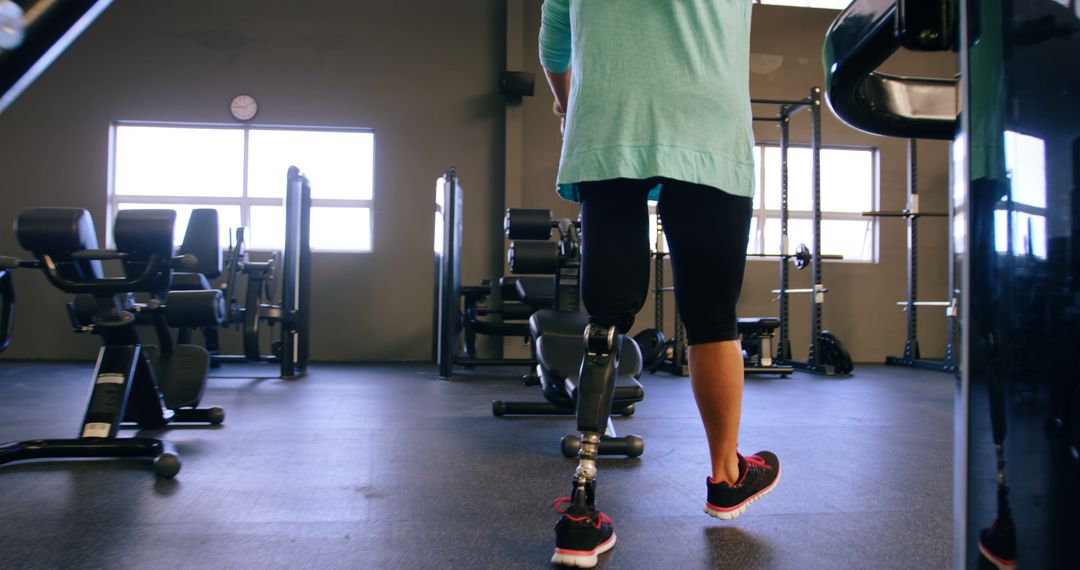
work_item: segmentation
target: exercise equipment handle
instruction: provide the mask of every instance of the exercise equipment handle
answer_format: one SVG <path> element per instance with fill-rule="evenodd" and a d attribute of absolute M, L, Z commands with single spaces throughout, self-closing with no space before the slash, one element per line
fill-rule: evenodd
<path fill-rule="evenodd" d="M 23 268 L 40 268 L 40 262 L 33 260 L 22 260 L 14 257 L 0 256 L 0 270 Z"/>
<path fill-rule="evenodd" d="M 852 127 L 874 134 L 897 137 L 951 140 L 957 130 L 958 84 L 956 79 L 904 77 L 882 73 L 875 70 L 901 47 L 925 51 L 941 51 L 955 48 L 957 40 L 956 0 L 854 0 L 837 18 L 827 32 L 823 55 L 826 101 L 837 116 Z"/>
<path fill-rule="evenodd" d="M 104 294 L 140 291 L 146 289 L 168 263 L 160 254 L 152 254 L 147 261 L 141 272 L 133 277 L 92 279 L 82 281 L 67 279 L 61 275 L 54 260 L 48 254 L 41 257 L 41 268 L 50 282 L 65 292 L 70 293 Z M 85 250 L 92 252 L 98 252 L 102 257 L 96 257 L 92 254 L 88 254 L 84 259 L 123 259 L 123 257 L 109 257 L 103 252 L 108 250 Z M 80 252 L 76 252 L 72 257 L 76 258 Z"/>

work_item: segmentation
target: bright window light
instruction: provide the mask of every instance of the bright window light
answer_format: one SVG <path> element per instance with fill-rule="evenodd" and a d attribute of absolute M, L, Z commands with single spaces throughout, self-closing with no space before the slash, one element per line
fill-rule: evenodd
<path fill-rule="evenodd" d="M 161 127 L 157 126 L 117 126 L 115 135 L 114 194 L 119 195 L 190 197 L 199 196 L 240 197 L 243 189 L 244 134 L 242 130 L 235 129 Z"/>
<path fill-rule="evenodd" d="M 304 173 L 311 182 L 313 199 L 372 200 L 372 192 L 374 149 L 374 136 L 372 132 L 259 129 L 252 129 L 250 133 L 248 187 L 249 196 L 282 197 L 285 190 L 285 175 L 291 165 L 301 165 Z"/>
<path fill-rule="evenodd" d="M 875 150 L 867 148 L 822 148 L 820 158 L 821 208 L 822 212 L 821 245 L 823 254 L 841 255 L 845 261 L 873 262 L 876 258 L 876 220 L 862 217 L 862 212 L 873 210 L 877 199 L 877 159 Z M 774 145 L 758 145 L 754 150 L 756 190 L 747 253 L 781 254 L 780 216 L 781 202 L 781 155 L 779 147 Z M 793 254 L 800 243 L 813 251 L 812 192 L 812 152 L 810 148 L 790 146 L 788 150 L 788 254 Z M 656 214 L 650 212 L 650 242 L 655 242 Z"/>
<path fill-rule="evenodd" d="M 761 172 L 762 174 L 762 147 L 756 145 L 753 151 L 754 167 L 754 172 L 755 190 L 753 204 L 753 208 L 756 210 L 761 208 L 763 189 Z"/>
<path fill-rule="evenodd" d="M 109 198 L 110 212 L 133 208 L 160 208 L 177 210 L 176 244 L 181 243 L 191 209 L 203 207 L 218 209 L 222 248 L 227 247 L 236 227 L 246 227 L 246 246 L 252 250 L 278 250 L 284 246 L 284 197 L 288 167 L 297 165 L 312 184 L 311 245 L 313 250 L 357 252 L 372 250 L 374 133 L 361 129 L 267 128 L 245 126 L 117 123 L 113 132 L 112 181 Z"/>
<path fill-rule="evenodd" d="M 372 250 L 371 237 L 371 208 L 313 207 L 311 211 L 311 247 L 322 250 L 367 251 Z"/>
<path fill-rule="evenodd" d="M 861 149 L 822 149 L 820 158 L 821 194 L 821 210 L 829 212 L 839 212 L 860 213 L 873 210 L 874 186 L 875 182 L 874 171 L 874 154 Z"/>
<path fill-rule="evenodd" d="M 788 219 L 788 253 L 794 253 L 799 244 L 805 244 L 812 252 L 813 248 L 813 225 L 811 219 Z M 764 227 L 764 253 L 777 254 L 781 253 L 781 221 L 778 217 L 766 217 Z"/>
<path fill-rule="evenodd" d="M 810 176 L 812 165 L 812 154 L 811 149 L 802 147 L 788 147 L 788 204 L 789 210 L 810 210 L 812 206 L 812 181 Z M 764 150 L 763 172 L 765 195 L 765 208 L 771 210 L 781 210 L 781 155 L 780 148 L 776 146 L 766 146 Z"/>
<path fill-rule="evenodd" d="M 995 214 L 995 247 L 998 252 L 1008 252 L 1010 231 L 1013 255 L 1023 255 L 1045 259 L 1047 254 L 1047 236 L 1046 219 L 1047 197 L 1046 154 L 1045 142 L 1040 138 L 1011 131 L 1005 131 L 1004 139 L 1005 163 L 1010 182 L 1010 195 L 1002 200 Z"/>
<path fill-rule="evenodd" d="M 862 212 L 873 210 L 877 200 L 877 159 L 875 150 L 866 148 L 822 148 L 820 154 L 820 171 L 821 245 L 823 254 L 842 255 L 845 261 L 873 262 L 876 258 L 876 221 L 862 217 Z M 755 220 L 759 220 L 751 234 L 749 252 L 780 254 L 781 164 L 780 147 L 773 145 L 759 145 L 762 159 L 758 165 L 757 179 L 763 181 L 760 185 L 764 207 L 755 206 Z M 812 148 L 791 145 L 788 149 L 788 205 L 789 213 L 788 254 L 793 253 L 800 243 L 813 250 L 812 201 Z"/>
<path fill-rule="evenodd" d="M 824 253 L 840 255 L 847 260 L 873 260 L 873 255 L 872 247 L 873 243 L 872 235 L 873 225 L 871 220 L 824 220 L 822 224 L 821 237 L 821 246 Z M 808 242 L 807 247 L 813 250 L 812 242 Z"/>
<path fill-rule="evenodd" d="M 1046 208 L 1046 187 L 1047 183 L 1045 142 L 1039 138 L 1010 131 L 1005 131 L 1005 156 L 1006 168 L 1011 181 L 1012 201 L 1037 208 Z"/>
<path fill-rule="evenodd" d="M 248 247 L 255 250 L 280 250 L 284 247 L 285 239 L 285 209 L 281 206 L 251 206 L 250 211 L 250 231 L 247 237 Z"/>

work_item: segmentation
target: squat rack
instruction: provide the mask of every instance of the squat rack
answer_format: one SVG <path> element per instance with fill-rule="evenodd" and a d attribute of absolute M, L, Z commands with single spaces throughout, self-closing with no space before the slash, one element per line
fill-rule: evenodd
<path fill-rule="evenodd" d="M 804 371 L 821 374 L 834 374 L 833 366 L 825 364 L 821 356 L 821 337 L 824 295 L 827 291 L 822 281 L 820 182 L 821 121 L 822 93 L 821 87 L 811 87 L 808 96 L 800 100 L 752 99 L 751 104 L 770 105 L 779 105 L 777 115 L 754 115 L 753 122 L 776 122 L 780 128 L 781 181 L 781 252 L 786 255 L 789 250 L 788 226 L 789 222 L 788 189 L 788 152 L 790 145 L 790 119 L 805 110 L 810 110 L 811 118 L 812 187 L 813 239 L 811 263 L 813 286 L 807 289 L 790 289 L 790 268 L 787 257 L 781 256 L 780 288 L 772 291 L 778 296 L 780 318 L 777 361 Z M 810 294 L 811 304 L 811 327 L 810 344 L 806 361 L 793 361 L 790 345 L 789 322 L 789 295 L 794 293 Z"/>
<path fill-rule="evenodd" d="M 951 212 L 924 212 L 920 210 L 919 203 L 917 169 L 917 139 L 912 138 L 908 140 L 907 181 L 907 191 L 908 197 L 906 209 L 898 211 L 877 211 L 863 212 L 864 217 L 903 218 L 907 220 L 907 257 L 908 291 L 907 300 L 897 302 L 907 313 L 907 335 L 903 355 L 899 357 L 890 356 L 886 358 L 886 365 L 902 366 L 947 372 L 956 372 L 957 368 L 953 347 L 956 339 L 956 318 L 958 314 L 957 300 L 955 292 L 955 264 L 950 261 L 948 271 L 948 286 L 950 301 L 919 301 L 917 285 L 918 269 L 918 218 L 923 217 L 933 217 L 950 218 L 948 227 L 952 227 Z M 944 307 L 949 327 L 944 359 L 940 361 L 921 359 L 917 337 L 917 310 L 919 306 Z M 950 231 L 950 252 L 954 250 Z"/>

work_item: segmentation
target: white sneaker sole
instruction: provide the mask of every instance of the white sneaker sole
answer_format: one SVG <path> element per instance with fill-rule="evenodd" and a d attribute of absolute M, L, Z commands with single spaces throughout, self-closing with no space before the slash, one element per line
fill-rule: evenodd
<path fill-rule="evenodd" d="M 614 531 L 611 537 L 591 551 L 580 551 L 556 548 L 553 556 L 551 560 L 552 563 L 564 566 L 583 568 L 594 568 L 598 562 L 598 557 L 612 548 L 617 540 Z"/>
<path fill-rule="evenodd" d="M 732 520 L 745 513 L 749 505 L 755 502 L 772 491 L 780 481 L 781 471 L 778 471 L 776 479 L 767 487 L 738 505 L 729 509 L 718 509 L 707 502 L 704 508 L 705 513 L 715 518 L 726 520 Z"/>

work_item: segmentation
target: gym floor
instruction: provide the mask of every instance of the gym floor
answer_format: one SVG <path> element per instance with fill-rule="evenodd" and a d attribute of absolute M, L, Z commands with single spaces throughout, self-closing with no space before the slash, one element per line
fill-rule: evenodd
<path fill-rule="evenodd" d="M 559 438 L 573 428 L 571 417 L 491 417 L 491 400 L 539 400 L 539 389 L 522 386 L 515 373 L 469 372 L 450 382 L 436 380 L 432 365 L 319 365 L 300 381 L 256 378 L 273 370 L 232 364 L 214 371 L 203 404 L 223 406 L 228 414 L 223 427 L 170 428 L 162 434 L 176 443 L 185 464 L 175 481 L 156 481 L 148 463 L 122 460 L 30 462 L 0 466 L 0 559 L 4 568 L 548 568 L 554 541 L 552 499 L 568 494 L 575 461 L 559 455 Z M 782 460 L 783 476 L 778 488 L 734 522 L 717 521 L 702 514 L 708 468 L 705 443 L 687 379 L 660 374 L 643 378 L 647 396 L 632 418 L 615 418 L 618 431 L 644 436 L 647 450 L 639 459 L 604 459 L 600 465 L 599 506 L 613 517 L 619 542 L 597 568 L 945 568 L 951 564 L 951 522 L 953 377 L 945 374 L 862 364 L 851 378 L 837 379 L 798 374 L 789 379 L 747 379 L 743 412 L 742 451 L 774 450 Z M 73 437 L 82 417 L 91 363 L 5 363 L 0 372 L 0 441 Z"/>

